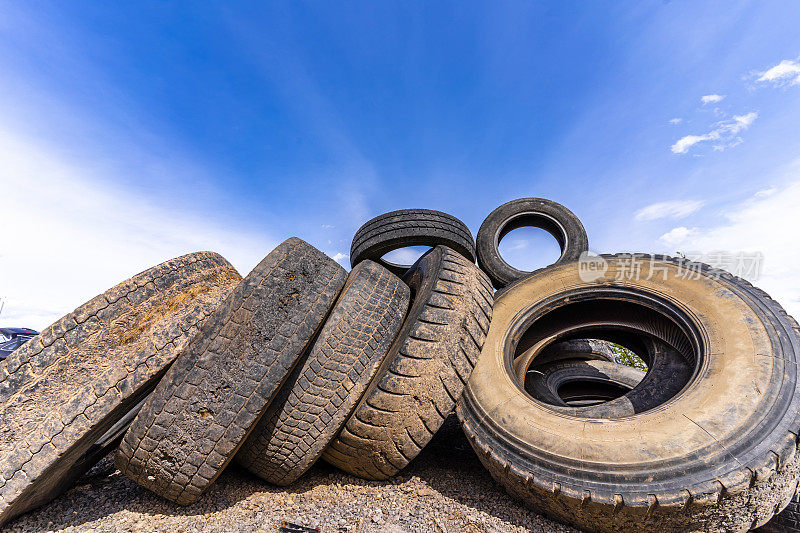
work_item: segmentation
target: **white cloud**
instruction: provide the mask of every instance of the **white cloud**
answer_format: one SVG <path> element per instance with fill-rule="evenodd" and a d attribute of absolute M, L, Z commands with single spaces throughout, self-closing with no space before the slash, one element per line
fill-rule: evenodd
<path fill-rule="evenodd" d="M 740 144 L 743 140 L 737 135 L 750 127 L 758 116 L 758 112 L 752 112 L 744 115 L 735 115 L 732 119 L 720 121 L 715 124 L 713 130 L 703 135 L 688 135 L 680 139 L 671 146 L 671 152 L 678 154 L 687 153 L 690 148 L 695 145 L 702 142 L 715 141 L 714 150 L 723 150 Z"/>
<path fill-rule="evenodd" d="M 791 183 L 766 196 L 757 194 L 745 202 L 733 208 L 726 216 L 726 223 L 709 229 L 695 228 L 686 232 L 673 230 L 675 238 L 684 232 L 686 237 L 680 242 L 681 250 L 688 252 L 694 250 L 708 254 L 721 250 L 734 253 L 763 253 L 762 274 L 754 283 L 776 298 L 789 312 L 800 319 L 800 277 L 796 274 L 800 259 L 800 247 L 791 245 L 796 241 L 796 232 L 800 224 L 800 180 Z M 674 254 L 674 247 L 668 251 Z"/>
<path fill-rule="evenodd" d="M 4 240 L 3 254 L 0 258 L 0 295 L 6 299 L 0 324 L 41 329 L 89 299 L 136 273 L 173 257 L 200 250 L 212 250 L 221 253 L 245 275 L 276 243 L 270 237 L 242 228 L 230 227 L 214 218 L 214 212 L 180 212 L 156 206 L 137 192 L 111 185 L 111 177 L 90 164 L 66 159 L 59 152 L 39 143 L 10 134 L 0 127 L 0 189 L 3 195 L 2 219 Z M 161 170 L 169 171 L 169 163 L 165 162 Z"/>
<path fill-rule="evenodd" d="M 683 119 L 681 118 L 676 117 L 669 120 L 668 122 L 673 125 L 676 125 L 681 123 Z"/>
<path fill-rule="evenodd" d="M 341 253 L 342 252 L 337 252 L 332 258 L 336 261 L 343 265 L 346 269 L 350 267 L 349 260 L 349 255 Z"/>
<path fill-rule="evenodd" d="M 679 200 L 673 201 L 661 202 L 649 205 L 637 211 L 635 215 L 636 220 L 652 220 L 664 218 L 670 218 L 677 219 L 686 217 L 698 211 L 705 203 L 697 200 Z"/>
<path fill-rule="evenodd" d="M 688 238 L 696 234 L 697 228 L 677 227 L 671 230 L 660 237 L 659 240 L 672 248 L 679 246 Z"/>
<path fill-rule="evenodd" d="M 782 60 L 779 64 L 772 67 L 761 74 L 757 81 L 762 82 L 769 82 L 776 86 L 793 85 L 800 85 L 800 62 L 789 60 Z"/>
<path fill-rule="evenodd" d="M 778 191 L 778 187 L 770 187 L 770 188 L 758 191 L 754 196 L 757 198 L 761 198 L 770 196 L 774 194 L 774 193 Z"/>
<path fill-rule="evenodd" d="M 334 225 L 328 224 L 323 224 L 321 225 L 322 229 L 334 229 L 335 227 Z"/>
<path fill-rule="evenodd" d="M 727 95 L 711 94 L 707 95 L 701 97 L 701 101 L 704 106 L 710 103 L 717 103 L 723 100 Z"/>

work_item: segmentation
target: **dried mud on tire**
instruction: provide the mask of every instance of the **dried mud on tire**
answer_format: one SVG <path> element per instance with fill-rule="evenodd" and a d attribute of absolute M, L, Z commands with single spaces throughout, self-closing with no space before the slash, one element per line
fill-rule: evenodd
<path fill-rule="evenodd" d="M 290 238 L 266 256 L 218 308 L 195 339 L 178 358 L 147 401 L 120 444 L 115 461 L 121 471 L 144 487 L 182 505 L 193 503 L 216 478 L 232 458 L 310 343 L 326 317 L 344 284 L 347 275 L 344 269 L 317 249 L 297 238 Z"/>
<path fill-rule="evenodd" d="M 428 442 L 454 407 L 478 359 L 492 316 L 492 292 L 488 278 L 473 264 L 459 254 L 444 246 L 438 246 L 421 257 L 402 279 L 412 288 L 414 296 L 403 326 L 385 362 L 338 437 L 330 445 L 323 456 L 326 461 L 361 478 L 381 480 L 396 474 L 410 462 Z"/>
<path fill-rule="evenodd" d="M 199 326 L 242 278 L 222 256 L 209 252 L 197 252 L 168 261 L 132 277 L 86 303 L 52 325 L 0 363 L 0 524 L 51 499 L 68 488 L 72 481 L 93 465 L 87 459 L 93 445 L 149 393 L 167 368 L 197 332 Z"/>
<path fill-rule="evenodd" d="M 386 269 L 371 261 L 364 261 L 354 267 L 338 300 L 306 359 L 298 366 L 237 454 L 236 461 L 272 484 L 287 485 L 299 478 L 322 454 L 327 445 L 334 439 L 355 407 L 385 358 L 402 325 L 409 305 L 410 288 Z"/>

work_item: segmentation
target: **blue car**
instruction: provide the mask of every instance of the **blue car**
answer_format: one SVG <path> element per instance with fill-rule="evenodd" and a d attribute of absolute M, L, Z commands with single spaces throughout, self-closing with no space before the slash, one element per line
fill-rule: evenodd
<path fill-rule="evenodd" d="M 5 359 L 8 355 L 38 334 L 40 332 L 27 328 L 0 328 L 0 360 Z"/>

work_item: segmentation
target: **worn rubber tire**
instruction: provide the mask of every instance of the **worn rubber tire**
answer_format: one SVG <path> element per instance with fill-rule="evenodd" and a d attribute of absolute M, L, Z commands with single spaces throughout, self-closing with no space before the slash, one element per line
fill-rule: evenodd
<path fill-rule="evenodd" d="M 555 265 L 578 260 L 581 254 L 588 250 L 588 240 L 585 229 L 577 216 L 564 206 L 550 200 L 539 198 L 520 198 L 503 204 L 490 213 L 479 228 L 476 247 L 478 264 L 493 282 L 495 288 L 500 289 L 531 273 L 514 268 L 503 259 L 499 251 L 499 242 L 508 232 L 521 227 L 539 227 L 555 237 L 561 249 L 561 254 Z"/>
<path fill-rule="evenodd" d="M 793 494 L 800 471 L 797 437 L 800 432 L 797 356 L 800 349 L 800 328 L 770 296 L 745 281 L 704 265 L 697 267 L 697 279 L 681 277 L 692 266 L 684 260 L 656 256 L 652 263 L 644 259 L 639 279 L 626 279 L 626 258 L 603 255 L 608 270 L 593 281 L 581 281 L 577 263 L 561 265 L 519 281 L 496 300 L 492 325 L 482 355 L 456 411 L 479 457 L 493 476 L 511 493 L 546 514 L 586 530 L 607 532 L 742 531 L 765 524 Z M 555 325 L 555 318 L 578 312 L 600 301 L 600 312 L 620 301 L 634 302 L 645 310 L 667 314 L 694 347 L 696 374 L 678 394 L 657 408 L 619 419 L 594 419 L 564 415 L 529 397 L 520 386 L 510 365 L 516 349 L 524 349 L 547 331 L 537 324 Z M 677 348 L 685 341 L 666 329 L 649 332 Z"/>
<path fill-rule="evenodd" d="M 285 486 L 293 482 L 309 469 L 342 428 L 384 360 L 401 327 L 409 306 L 410 288 L 397 277 L 373 261 L 363 261 L 353 269 L 339 298 L 307 357 L 295 370 L 238 453 L 235 460 L 253 473 L 272 483 Z"/>
<path fill-rule="evenodd" d="M 298 360 L 306 350 L 327 315 L 345 282 L 346 272 L 337 263 L 300 239 L 290 238 L 266 256 L 216 310 L 193 341 L 175 362 L 149 398 L 123 438 L 115 458 L 116 467 L 137 483 L 167 499 L 183 505 L 193 503 L 213 482 L 232 458 Z"/>
<path fill-rule="evenodd" d="M 447 247 L 437 246 L 421 257 L 402 279 L 412 288 L 413 300 L 401 330 L 381 368 L 339 435 L 326 450 L 323 457 L 329 463 L 362 478 L 379 480 L 386 479 L 400 471 L 420 452 L 453 409 L 476 362 L 491 320 L 492 306 L 491 286 L 484 274 L 470 261 Z"/>
<path fill-rule="evenodd" d="M 537 366 L 528 371 L 525 385 L 525 389 L 535 398 L 546 403 L 558 406 L 569 407 L 569 405 L 559 394 L 560 387 L 575 382 L 580 382 L 617 385 L 630 390 L 640 383 L 646 373 L 634 368 L 612 362 L 601 360 L 568 359 Z"/>
<path fill-rule="evenodd" d="M 41 505 L 65 490 L 99 458 L 95 452 L 105 444 L 103 436 L 148 394 L 203 321 L 227 295 L 241 278 L 224 258 L 212 252 L 200 252 L 173 259 L 134 276 L 93 299 L 51 325 L 0 363 L 0 524 Z"/>
<path fill-rule="evenodd" d="M 409 246 L 431 246 L 443 245 L 452 249 L 474 263 L 476 258 L 474 239 L 468 227 L 457 218 L 439 211 L 423 209 L 407 209 L 386 213 L 370 220 L 360 227 L 354 236 L 351 247 L 350 257 L 352 267 L 367 259 L 377 262 L 397 276 L 403 276 L 410 267 L 406 265 L 397 265 L 384 260 L 382 256 L 390 251 Z"/>
<path fill-rule="evenodd" d="M 607 341 L 592 339 L 577 339 L 555 342 L 548 346 L 536 356 L 534 365 L 538 366 L 554 362 L 572 359 L 587 360 L 598 360 L 615 362 L 615 357 L 610 345 Z"/>
<path fill-rule="evenodd" d="M 796 494 L 784 509 L 765 525 L 757 530 L 760 533 L 800 533 L 800 497 Z"/>

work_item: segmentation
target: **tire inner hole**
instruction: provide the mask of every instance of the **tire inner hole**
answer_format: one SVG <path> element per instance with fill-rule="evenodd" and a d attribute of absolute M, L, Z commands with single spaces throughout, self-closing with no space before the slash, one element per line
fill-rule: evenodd
<path fill-rule="evenodd" d="M 506 234 L 498 244 L 499 252 L 505 262 L 518 270 L 527 271 L 533 271 L 547 266 L 557 262 L 562 253 L 561 246 L 551 233 L 539 227 L 527 226 L 514 229 Z"/>
<path fill-rule="evenodd" d="M 421 256 L 432 248 L 428 246 L 409 246 L 400 248 L 390 251 L 383 255 L 381 259 L 385 262 L 393 265 L 409 267 L 415 263 Z"/>

